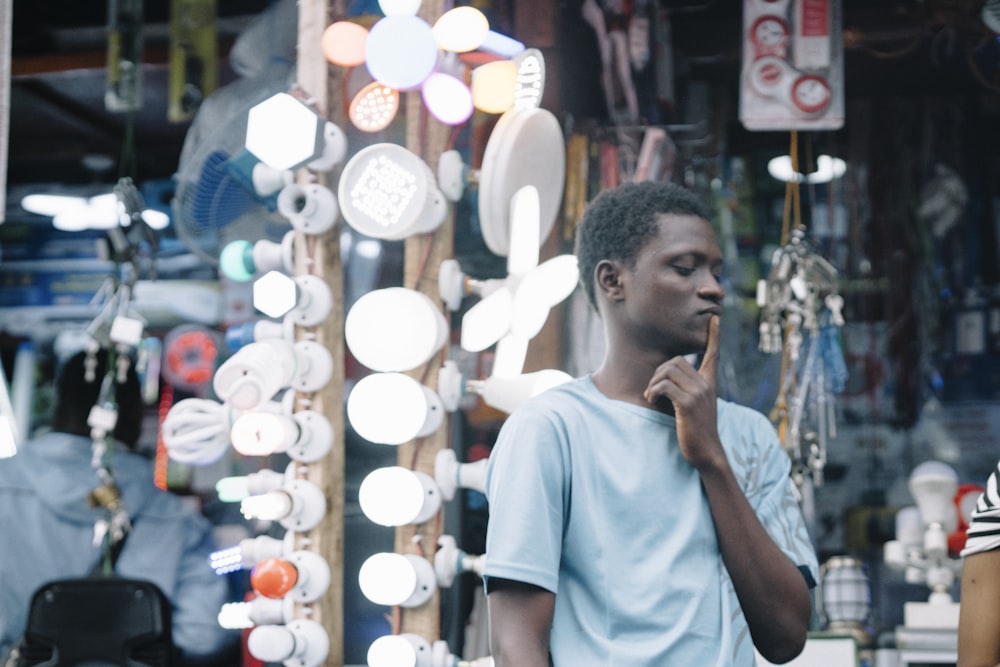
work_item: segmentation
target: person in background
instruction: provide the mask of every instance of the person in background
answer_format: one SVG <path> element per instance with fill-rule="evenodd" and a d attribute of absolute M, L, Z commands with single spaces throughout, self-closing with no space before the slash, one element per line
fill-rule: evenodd
<path fill-rule="evenodd" d="M 755 647 L 764 658 L 779 663 L 793 659 L 803 649 L 813 612 L 810 590 L 818 575 L 817 563 L 790 478 L 790 462 L 769 419 L 756 411 L 716 398 L 716 381 L 723 293 L 721 252 L 702 201 L 681 186 L 647 181 L 605 190 L 589 204 L 577 228 L 576 250 L 584 290 L 603 320 L 607 345 L 604 359 L 597 371 L 546 391 L 516 410 L 503 424 L 490 459 L 487 484 L 489 503 L 485 571 L 492 653 L 498 667 L 696 665 L 700 667 L 753 667 Z M 686 357 L 704 353 L 699 368 Z"/>
<path fill-rule="evenodd" d="M 961 580 L 958 638 L 958 667 L 994 667 L 1000 665 L 1000 492 L 997 487 L 1000 476 L 1000 462 L 988 479 L 986 490 L 981 495 L 972 514 L 965 546 L 962 551 L 963 565 Z"/>
<path fill-rule="evenodd" d="M 139 380 L 132 365 L 123 382 L 118 382 L 115 369 L 108 372 L 108 353 L 102 349 L 89 363 L 85 351 L 72 355 L 57 373 L 50 431 L 21 445 L 16 456 L 0 462 L 0 665 L 24 634 L 31 596 L 43 584 L 51 580 L 111 573 L 106 536 L 108 510 L 92 506 L 92 492 L 107 485 L 93 465 L 91 427 L 87 423 L 93 406 L 111 396 L 118 412 L 117 423 L 106 440 L 108 468 L 120 493 L 121 505 L 131 525 L 112 571 L 120 577 L 148 580 L 157 585 L 171 602 L 173 639 L 180 665 L 232 664 L 239 657 L 239 633 L 221 628 L 216 620 L 222 604 L 228 601 L 228 583 L 210 568 L 207 557 L 215 549 L 210 524 L 194 506 L 154 485 L 152 460 L 132 450 L 140 438 L 144 411 Z"/>

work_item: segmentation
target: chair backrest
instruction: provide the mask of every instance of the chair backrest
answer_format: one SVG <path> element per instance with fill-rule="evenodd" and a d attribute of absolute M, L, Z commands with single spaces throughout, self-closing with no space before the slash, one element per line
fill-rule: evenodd
<path fill-rule="evenodd" d="M 24 667 L 168 667 L 172 664 L 171 605 L 161 590 L 149 581 L 110 577 L 93 577 L 52 581 L 42 586 L 33 594 L 24 639 L 20 648 L 20 665 Z"/>

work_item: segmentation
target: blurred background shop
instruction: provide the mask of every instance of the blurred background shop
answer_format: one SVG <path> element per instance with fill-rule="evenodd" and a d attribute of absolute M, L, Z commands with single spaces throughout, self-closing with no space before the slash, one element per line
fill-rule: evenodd
<path fill-rule="evenodd" d="M 994 0 L 632 0 L 489 0 L 464 5 L 274 0 L 3 1 L 4 204 L 0 234 L 0 349 L 8 398 L 0 406 L 24 438 L 45 431 L 58 360 L 97 341 L 136 361 L 146 375 L 147 428 L 140 447 L 157 462 L 158 485 L 188 499 L 213 522 L 220 551 L 214 567 L 231 582 L 232 602 L 219 619 L 245 635 L 243 664 L 365 664 L 374 645 L 433 654 L 438 664 L 486 664 L 488 650 L 480 575 L 488 511 L 480 477 L 500 423 L 532 391 L 594 369 L 601 353 L 600 329 L 576 285 L 571 236 L 584 204 L 602 189 L 633 179 L 681 181 L 711 202 L 726 261 L 720 392 L 771 417 L 782 436 L 823 571 L 815 631 L 801 665 L 954 665 L 961 547 L 968 514 L 1000 454 L 1000 4 Z M 403 593 L 374 585 L 396 565 L 412 580 Z M 410 486 L 417 490 L 415 508 L 395 507 Z"/>

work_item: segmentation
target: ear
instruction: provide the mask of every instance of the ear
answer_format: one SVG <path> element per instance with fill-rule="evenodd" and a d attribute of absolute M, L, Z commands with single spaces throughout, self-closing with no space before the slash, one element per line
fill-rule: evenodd
<path fill-rule="evenodd" d="M 595 268 L 595 279 L 598 290 L 605 295 L 608 300 L 613 302 L 620 301 L 624 298 L 621 266 L 617 263 L 606 259 L 600 261 Z"/>

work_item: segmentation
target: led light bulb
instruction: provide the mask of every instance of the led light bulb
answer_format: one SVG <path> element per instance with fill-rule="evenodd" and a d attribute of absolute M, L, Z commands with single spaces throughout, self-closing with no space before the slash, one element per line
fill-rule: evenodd
<path fill-rule="evenodd" d="M 206 465 L 220 459 L 230 445 L 229 430 L 235 412 L 229 406 L 207 399 L 188 398 L 180 400 L 170 408 L 161 426 L 161 433 L 169 458 L 175 461 L 197 465 Z"/>
<path fill-rule="evenodd" d="M 400 240 L 414 234 L 432 232 L 443 222 L 447 212 L 446 200 L 435 183 L 433 172 L 423 160 L 402 146 L 390 143 L 377 143 L 361 149 L 345 165 L 338 183 L 338 197 L 345 221 L 357 232 L 378 239 Z"/>
<path fill-rule="evenodd" d="M 484 42 L 489 30 L 489 23 L 487 17 L 478 9 L 472 6 L 466 5 L 454 7 L 443 13 L 434 23 L 433 32 L 439 47 L 444 50 L 461 53 L 475 50 Z"/>
<path fill-rule="evenodd" d="M 421 292 L 401 287 L 391 287 L 372 291 L 361 296 L 349 310 L 344 323 L 346 344 L 356 359 L 365 366 L 378 372 L 401 372 L 411 370 L 427 362 L 445 345 L 449 332 L 448 323 L 437 305 Z M 398 326 L 401 321 L 407 323 L 405 327 Z"/>
<path fill-rule="evenodd" d="M 253 589 L 259 594 L 272 599 L 281 599 L 294 587 L 298 579 L 298 570 L 293 564 L 286 560 L 279 558 L 269 558 L 261 561 L 252 569 L 250 576 L 250 583 Z"/>
<path fill-rule="evenodd" d="M 305 479 L 294 479 L 280 489 L 245 498 L 241 503 L 241 512 L 247 519 L 276 520 L 287 529 L 301 532 L 314 528 L 322 518 L 326 511 L 326 499 L 319 487 Z"/>
<path fill-rule="evenodd" d="M 333 23 L 324 30 L 321 39 L 321 49 L 326 59 L 333 64 L 351 67 L 363 64 L 364 58 L 365 43 L 369 31 L 363 26 L 352 21 L 338 21 Z"/>
<path fill-rule="evenodd" d="M 324 127 L 318 114 L 290 94 L 278 93 L 251 108 L 247 115 L 246 148 L 262 162 L 275 169 L 282 170 L 294 169 L 316 158 L 322 150 L 322 136 Z"/>
<path fill-rule="evenodd" d="M 435 393 L 414 379 L 402 373 L 374 373 L 363 378 L 355 384 L 347 399 L 347 413 L 350 424 L 362 438 L 377 444 L 397 445 L 432 434 L 442 424 L 444 413 L 440 399 Z M 393 419 L 385 419 L 385 409 L 386 405 L 393 406 Z"/>
<path fill-rule="evenodd" d="M 262 470 L 242 476 L 235 476 L 220 478 L 216 483 L 215 487 L 220 501 L 225 502 L 238 502 L 251 495 L 256 495 L 280 488 L 286 478 L 284 474 L 267 469 Z"/>
<path fill-rule="evenodd" d="M 231 431 L 231 438 L 234 449 L 241 454 L 247 456 L 265 456 L 278 452 L 284 452 L 299 437 L 299 429 L 294 420 L 283 415 L 257 411 L 244 413 L 234 421 Z"/>
<path fill-rule="evenodd" d="M 441 72 L 435 72 L 428 76 L 421 87 L 422 98 L 426 107 L 436 119 L 447 125 L 459 125 L 467 121 L 471 116 L 474 109 L 471 91 L 465 83 L 452 75 Z"/>
<path fill-rule="evenodd" d="M 372 78 L 395 90 L 412 90 L 418 88 L 434 70 L 438 59 L 438 46 L 431 26 L 417 15 L 393 15 L 382 18 L 371 27 L 365 45 L 365 64 Z"/>
<path fill-rule="evenodd" d="M 293 265 L 293 248 L 294 234 L 288 231 L 279 244 L 264 239 L 255 243 L 245 240 L 235 240 L 225 246 L 220 254 L 220 271 L 228 278 L 236 282 L 250 282 L 257 273 L 275 269 L 291 273 Z"/>
<path fill-rule="evenodd" d="M 367 661 L 368 667 L 431 667 L 431 647 L 426 641 L 418 635 L 407 633 L 395 635 L 385 635 L 376 639 L 369 647 L 367 654 Z"/>
<path fill-rule="evenodd" d="M 364 562 L 359 570 L 359 585 L 364 596 L 376 604 L 390 606 L 417 607 L 427 602 L 436 590 L 436 581 L 433 568 L 427 560 L 416 555 L 383 552 L 372 555 Z"/>
<path fill-rule="evenodd" d="M 517 67 L 511 60 L 497 60 L 479 66 L 472 70 L 471 79 L 471 90 L 475 107 L 487 113 L 500 114 L 513 107 L 517 75 Z"/>
<path fill-rule="evenodd" d="M 326 661 L 329 653 L 329 638 L 322 625 L 310 619 L 297 618 L 284 625 L 260 625 L 252 629 L 247 637 L 247 651 L 256 659 L 267 663 L 276 662 L 282 663 L 287 667 L 318 667 Z"/>
<path fill-rule="evenodd" d="M 399 92 L 377 81 L 373 81 L 362 88 L 353 98 L 349 108 L 349 117 L 354 125 L 360 130 L 366 132 L 378 132 L 388 127 L 396 116 L 399 106 Z"/>
<path fill-rule="evenodd" d="M 440 508 L 441 502 L 441 494 L 433 479 L 424 472 L 410 470 L 397 465 L 375 469 L 363 479 L 358 492 L 359 505 L 367 518 L 379 525 L 389 526 L 417 525 L 425 522 L 435 515 Z"/>

